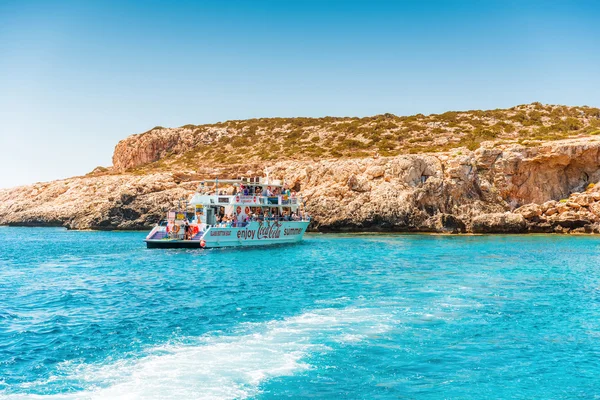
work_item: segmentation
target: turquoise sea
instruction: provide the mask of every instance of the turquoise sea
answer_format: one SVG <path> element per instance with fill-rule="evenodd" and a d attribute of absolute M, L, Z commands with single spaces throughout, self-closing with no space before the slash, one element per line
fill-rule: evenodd
<path fill-rule="evenodd" d="M 600 238 L 559 236 L 310 235 L 300 244 L 265 248 L 200 250 L 147 250 L 143 244 L 144 232 L 76 232 L 50 228 L 0 228 L 0 399 L 136 399 L 346 398 L 351 399 L 600 398 Z"/>

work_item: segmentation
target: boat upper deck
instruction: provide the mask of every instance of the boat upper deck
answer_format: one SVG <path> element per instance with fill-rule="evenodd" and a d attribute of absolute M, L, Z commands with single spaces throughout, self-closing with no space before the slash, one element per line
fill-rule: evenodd
<path fill-rule="evenodd" d="M 235 205 L 260 206 L 296 206 L 302 204 L 302 200 L 300 196 L 286 195 L 276 195 L 270 196 L 237 194 L 233 195 L 207 194 L 195 193 L 190 202 L 191 205 L 199 204 L 206 205 L 216 205 L 220 206 Z"/>
<path fill-rule="evenodd" d="M 227 180 L 221 180 L 217 179 L 209 181 L 203 181 L 198 187 L 197 191 L 190 201 L 191 206 L 200 204 L 205 205 L 226 206 L 231 205 L 254 206 L 285 206 L 294 208 L 302 204 L 302 198 L 294 192 L 290 191 L 286 184 L 278 180 L 271 180 L 258 177 L 249 179 L 245 178 Z M 221 189 L 218 188 L 220 183 Z M 223 186 L 227 187 L 225 190 Z"/>

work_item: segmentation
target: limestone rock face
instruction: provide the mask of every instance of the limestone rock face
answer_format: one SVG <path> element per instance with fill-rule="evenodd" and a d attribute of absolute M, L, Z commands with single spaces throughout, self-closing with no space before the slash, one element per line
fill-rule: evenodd
<path fill-rule="evenodd" d="M 515 212 L 522 215 L 525 218 L 531 219 L 535 217 L 540 216 L 542 213 L 542 208 L 540 205 L 533 203 L 523 206 L 518 208 Z"/>
<path fill-rule="evenodd" d="M 174 152 L 179 153 L 184 153 L 198 145 L 211 143 L 227 133 L 225 128 L 211 127 L 201 131 L 197 131 L 191 128 L 166 128 L 158 127 L 144 133 L 132 135 L 122 140 L 116 145 L 112 160 L 114 169 L 119 172 L 157 161 L 167 155 Z"/>
<path fill-rule="evenodd" d="M 600 192 L 592 183 L 585 192 L 578 192 L 572 193 L 567 199 L 562 199 L 558 202 L 554 201 L 547 202 L 539 206 L 532 204 L 521 207 L 514 211 L 524 216 L 528 226 L 528 230 L 534 232 L 555 232 L 564 233 L 568 232 L 579 233 L 598 233 L 600 230 L 600 200 Z"/>
<path fill-rule="evenodd" d="M 283 179 L 292 187 L 302 193 L 307 209 L 314 218 L 310 229 L 324 231 L 400 231 L 456 233 L 467 232 L 597 232 L 600 221 L 600 192 L 591 184 L 600 181 L 600 139 L 595 136 L 544 143 L 533 148 L 514 144 L 484 143 L 480 149 L 472 151 L 462 148 L 443 153 L 414 154 L 389 157 L 304 161 L 287 160 L 266 164 L 243 164 L 209 167 L 196 171 L 197 178 L 223 177 L 245 175 L 247 171 L 260 171 L 268 165 L 272 177 Z M 182 171 L 156 172 L 122 172 L 128 168 L 159 159 L 176 148 L 196 145 L 203 137 L 183 127 L 173 130 L 158 128 L 148 133 L 131 137 L 117 145 L 114 156 L 114 168 L 83 177 L 0 190 L 0 224 L 64 226 L 75 229 L 146 229 L 156 222 L 179 198 L 190 197 L 197 184 L 180 176 Z M 216 129 L 203 132 L 204 136 L 224 134 Z"/>
<path fill-rule="evenodd" d="M 501 213 L 483 214 L 473 218 L 471 231 L 475 233 L 522 233 L 526 231 L 526 222 L 522 215 L 514 213 Z"/>
<path fill-rule="evenodd" d="M 0 191 L 0 222 L 4 224 L 24 226 L 63 226 L 73 229 L 145 229 L 153 225 L 163 217 L 163 209 L 172 205 L 180 198 L 188 197 L 189 193 L 194 190 L 194 186 L 177 185 L 170 174 L 157 174 L 146 176 L 116 175 L 110 176 L 75 178 L 14 188 Z"/>

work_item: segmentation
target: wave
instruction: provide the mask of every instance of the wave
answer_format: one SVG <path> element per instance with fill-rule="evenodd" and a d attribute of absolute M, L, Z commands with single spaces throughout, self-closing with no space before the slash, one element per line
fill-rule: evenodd
<path fill-rule="evenodd" d="M 0 394 L 0 399 L 148 399 L 181 398 L 214 399 L 243 399 L 259 394 L 261 384 L 272 378 L 292 375 L 312 368 L 309 362 L 311 353 L 330 351 L 333 344 L 340 343 L 354 344 L 371 336 L 383 333 L 392 327 L 392 314 L 385 309 L 348 307 L 318 309 L 293 317 L 261 323 L 243 323 L 236 329 L 236 333 L 224 336 L 214 334 L 187 339 L 182 343 L 154 347 L 137 359 L 97 364 L 62 364 L 60 376 L 54 376 L 44 382 L 35 382 L 21 385 L 17 390 L 31 393 L 33 388 L 62 380 L 75 383 L 87 390 L 66 394 L 45 395 L 21 394 Z"/>

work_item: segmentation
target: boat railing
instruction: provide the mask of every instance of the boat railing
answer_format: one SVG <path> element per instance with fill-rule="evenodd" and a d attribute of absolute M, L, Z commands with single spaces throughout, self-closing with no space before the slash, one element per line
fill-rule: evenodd
<path fill-rule="evenodd" d="M 263 205 L 267 206 L 276 205 L 298 205 L 302 202 L 300 197 L 284 195 L 263 196 L 262 194 L 238 194 L 232 195 L 221 195 L 215 194 L 209 195 L 203 199 L 196 199 L 200 202 L 203 201 L 209 204 L 231 204 L 233 203 L 251 205 Z"/>
<path fill-rule="evenodd" d="M 310 222 L 312 217 L 307 217 L 299 218 L 295 219 L 291 218 L 286 219 L 285 217 L 271 217 L 263 218 L 265 217 L 256 218 L 250 218 L 250 219 L 246 221 L 226 222 L 219 223 L 212 225 L 206 225 L 209 227 L 221 228 L 240 227 L 244 227 L 250 225 L 251 222 L 304 222 Z"/>
<path fill-rule="evenodd" d="M 237 202 L 245 204 L 252 204 L 275 205 L 296 205 L 301 203 L 298 197 L 293 197 L 285 195 L 268 196 L 256 195 L 242 195 L 240 196 L 236 196 L 236 200 Z M 240 201 L 237 201 L 238 197 Z"/>

